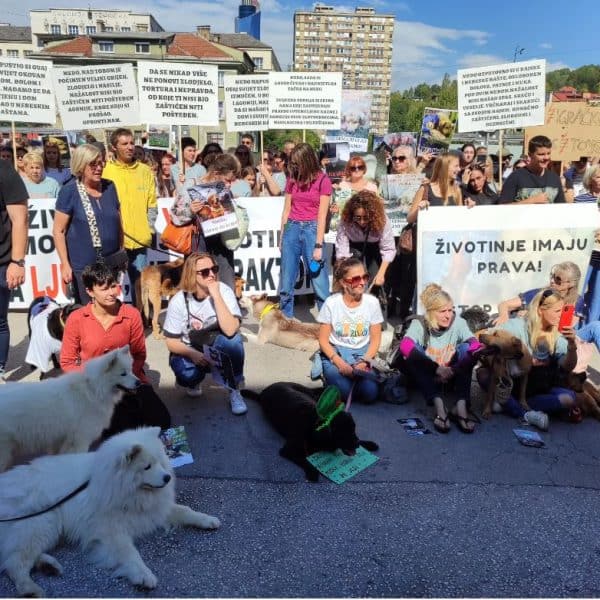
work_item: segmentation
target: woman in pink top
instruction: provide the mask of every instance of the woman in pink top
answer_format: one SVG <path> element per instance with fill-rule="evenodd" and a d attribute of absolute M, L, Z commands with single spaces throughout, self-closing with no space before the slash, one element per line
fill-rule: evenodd
<path fill-rule="evenodd" d="M 289 163 L 289 177 L 285 189 L 285 199 L 281 225 L 280 309 L 286 317 L 293 317 L 294 297 L 294 287 L 298 278 L 300 257 L 302 257 L 310 278 L 316 298 L 317 306 L 320 309 L 324 301 L 329 295 L 329 282 L 327 268 L 323 260 L 323 241 L 332 188 L 331 181 L 321 170 L 315 152 L 310 145 L 301 142 L 292 151 Z"/>

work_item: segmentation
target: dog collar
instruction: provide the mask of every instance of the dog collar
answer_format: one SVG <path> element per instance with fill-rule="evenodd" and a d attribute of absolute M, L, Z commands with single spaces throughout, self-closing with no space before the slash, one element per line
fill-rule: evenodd
<path fill-rule="evenodd" d="M 259 321 L 262 321 L 265 316 L 270 312 L 275 309 L 279 309 L 279 304 L 268 304 L 261 312 L 259 317 Z"/>
<path fill-rule="evenodd" d="M 328 386 L 320 396 L 316 406 L 317 415 L 319 420 L 315 431 L 319 431 L 330 425 L 334 417 L 344 410 L 344 404 L 341 400 L 341 395 L 339 389 L 334 386 Z"/>

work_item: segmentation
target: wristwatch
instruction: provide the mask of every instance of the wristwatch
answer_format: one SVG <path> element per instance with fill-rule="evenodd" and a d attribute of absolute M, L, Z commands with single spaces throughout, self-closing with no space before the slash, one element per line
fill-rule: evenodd
<path fill-rule="evenodd" d="M 321 249 L 323 248 L 323 244 L 319 243 L 315 243 L 314 247 L 317 249 Z"/>
<path fill-rule="evenodd" d="M 16 264 L 20 267 L 24 268 L 25 266 L 25 259 L 21 259 L 17 260 L 12 259 L 8 262 Z"/>

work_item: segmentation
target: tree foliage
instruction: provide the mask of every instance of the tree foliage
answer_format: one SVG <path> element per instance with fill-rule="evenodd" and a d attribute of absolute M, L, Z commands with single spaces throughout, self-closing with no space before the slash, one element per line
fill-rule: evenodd
<path fill-rule="evenodd" d="M 302 130 L 268 130 L 263 133 L 264 148 L 283 150 L 283 146 L 286 141 L 292 141 L 296 143 L 302 142 Z M 321 143 L 319 135 L 314 130 L 306 130 L 306 142 L 312 146 L 316 150 L 320 149 Z"/>

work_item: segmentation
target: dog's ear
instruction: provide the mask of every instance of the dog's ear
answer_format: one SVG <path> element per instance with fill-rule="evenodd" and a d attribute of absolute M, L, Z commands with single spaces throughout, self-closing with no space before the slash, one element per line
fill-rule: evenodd
<path fill-rule="evenodd" d="M 143 449 L 141 445 L 137 444 L 136 444 L 131 447 L 127 453 L 126 457 L 126 461 L 130 463 L 134 461 L 137 456 L 141 453 Z"/>

